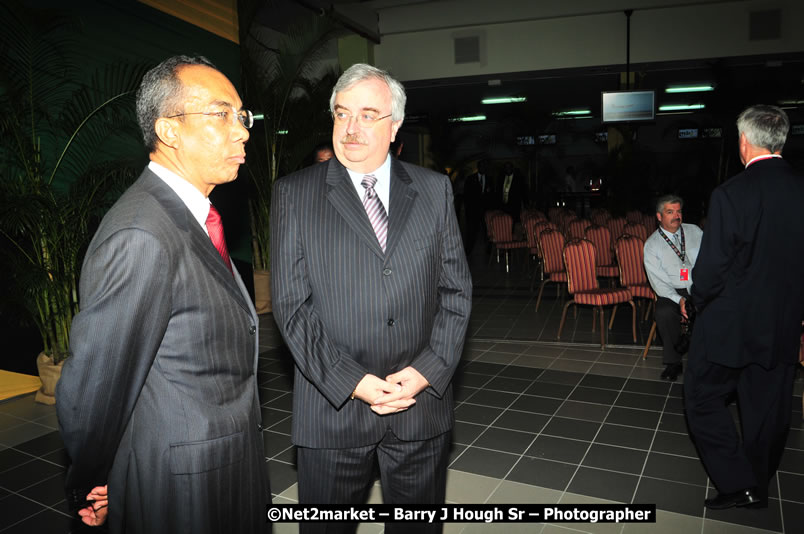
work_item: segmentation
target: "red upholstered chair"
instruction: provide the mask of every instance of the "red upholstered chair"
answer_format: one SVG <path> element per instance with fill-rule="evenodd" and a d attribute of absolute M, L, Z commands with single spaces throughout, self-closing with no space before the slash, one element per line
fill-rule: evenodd
<path fill-rule="evenodd" d="M 542 231 L 539 237 L 540 248 L 543 256 L 543 270 L 544 278 L 541 282 L 536 305 L 536 311 L 538 312 L 544 288 L 548 282 L 563 284 L 567 283 L 567 274 L 562 255 L 565 240 L 563 234 L 557 230 L 549 229 Z M 558 285 L 559 291 L 562 286 Z"/>
<path fill-rule="evenodd" d="M 609 278 L 618 278 L 620 273 L 618 266 L 614 262 L 614 258 L 611 251 L 610 244 L 611 243 L 610 232 L 607 227 L 595 225 L 586 229 L 585 238 L 594 244 L 596 252 L 596 273 L 598 277 Z"/>
<path fill-rule="evenodd" d="M 585 234 L 586 229 L 593 224 L 587 219 L 581 218 L 579 219 L 574 219 L 570 221 L 567 227 L 567 234 L 569 239 L 583 239 Z"/>
<path fill-rule="evenodd" d="M 648 237 L 656 230 L 658 226 L 658 222 L 655 214 L 643 214 L 643 219 L 642 223 L 648 231 Z"/>
<path fill-rule="evenodd" d="M 644 242 L 637 237 L 629 235 L 624 235 L 616 242 L 616 253 L 620 269 L 620 284 L 631 292 L 633 298 L 649 299 L 650 304 L 654 304 L 656 296 L 649 283 L 644 266 L 644 258 L 643 254 Z M 653 321 L 646 345 L 642 355 L 644 359 L 651 345 L 656 329 L 656 322 Z"/>
<path fill-rule="evenodd" d="M 540 268 L 535 270 L 532 279 L 530 289 L 532 292 L 537 274 L 541 274 L 543 280 L 543 256 L 539 242 L 539 237 L 542 231 L 549 228 L 554 230 L 556 225 L 546 220 L 531 220 L 525 228 L 528 242 L 528 250 L 531 257 L 535 257 L 538 263 Z"/>
<path fill-rule="evenodd" d="M 561 207 L 554 206 L 549 208 L 548 209 L 548 219 L 555 224 L 558 224 L 559 220 L 560 214 L 566 210 Z"/>
<path fill-rule="evenodd" d="M 629 223 L 624 226 L 623 230 L 622 235 L 629 235 L 634 236 L 640 238 L 644 242 L 647 238 L 649 234 L 646 228 L 640 223 Z M 615 247 L 616 245 L 616 239 L 615 241 Z"/>
<path fill-rule="evenodd" d="M 568 291 L 574 297 L 564 305 L 557 337 L 559 340 L 566 318 L 566 314 L 570 305 L 577 304 L 594 306 L 596 311 L 600 313 L 600 325 L 601 347 L 605 349 L 605 326 L 603 306 L 615 305 L 621 303 L 628 303 L 632 308 L 632 333 L 634 341 L 636 341 L 636 310 L 629 291 L 624 288 L 599 288 L 595 270 L 595 247 L 589 240 L 576 240 L 570 242 L 565 246 L 563 254 L 568 276 Z"/>
<path fill-rule="evenodd" d="M 513 220 L 511 216 L 505 213 L 499 213 L 491 216 L 491 240 L 496 250 L 497 261 L 499 262 L 499 253 L 502 249 L 505 254 L 505 264 L 506 272 L 509 272 L 509 251 L 517 249 L 523 249 L 527 248 L 527 241 L 523 240 L 514 240 L 513 235 Z"/>
<path fill-rule="evenodd" d="M 640 211 L 636 210 L 631 210 L 626 213 L 626 217 L 627 222 L 632 223 L 640 223 L 641 225 L 643 219 L 642 216 L 643 215 Z"/>
<path fill-rule="evenodd" d="M 501 210 L 489 210 L 484 213 L 484 221 L 486 226 L 487 238 L 489 242 L 492 242 L 491 224 L 491 220 L 495 215 L 505 213 Z"/>
<path fill-rule="evenodd" d="M 615 244 L 617 239 L 622 235 L 623 229 L 627 222 L 625 218 L 621 217 L 615 217 L 617 218 L 612 218 L 607 221 L 607 226 L 610 232 L 611 241 L 610 246 L 611 250 L 614 250 Z"/>
<path fill-rule="evenodd" d="M 599 209 L 590 214 L 591 221 L 596 225 L 601 226 L 605 226 L 610 218 L 611 220 L 611 215 L 607 211 L 603 209 Z"/>

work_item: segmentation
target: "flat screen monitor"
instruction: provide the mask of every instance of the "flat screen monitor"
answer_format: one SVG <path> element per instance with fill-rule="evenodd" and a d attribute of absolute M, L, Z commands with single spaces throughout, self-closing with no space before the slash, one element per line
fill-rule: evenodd
<path fill-rule="evenodd" d="M 653 121 L 655 114 L 655 95 L 654 91 L 617 91 L 613 92 L 602 92 L 602 123 L 646 121 Z"/>

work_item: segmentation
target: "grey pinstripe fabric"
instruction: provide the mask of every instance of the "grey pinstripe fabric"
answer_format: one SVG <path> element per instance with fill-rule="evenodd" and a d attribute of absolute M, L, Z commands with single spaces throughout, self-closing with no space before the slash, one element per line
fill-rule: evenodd
<path fill-rule="evenodd" d="M 265 505 L 270 499 L 261 434 L 256 382 L 257 318 L 238 273 L 233 278 L 213 244 L 175 193 L 148 169 L 107 214 L 88 249 L 81 277 L 80 312 L 72 325 L 72 356 L 65 364 L 57 391 L 57 407 L 63 440 L 72 460 L 66 483 L 70 499 L 82 499 L 94 485 L 109 483 L 109 523 L 111 532 L 262 532 L 265 528 Z"/>
<path fill-rule="evenodd" d="M 296 362 L 292 440 L 297 445 L 316 448 L 348 448 L 378 443 L 389 428 L 402 440 L 420 440 L 434 437 L 453 428 L 451 379 L 460 357 L 471 306 L 471 281 L 452 204 L 451 184 L 446 176 L 392 159 L 389 219 L 386 254 L 381 249 L 365 211 L 344 167 L 335 158 L 276 181 L 272 201 L 272 295 L 275 318 Z M 363 402 L 349 400 L 351 392 L 367 372 L 382 377 L 411 365 L 431 383 L 409 410 L 380 418 Z"/>

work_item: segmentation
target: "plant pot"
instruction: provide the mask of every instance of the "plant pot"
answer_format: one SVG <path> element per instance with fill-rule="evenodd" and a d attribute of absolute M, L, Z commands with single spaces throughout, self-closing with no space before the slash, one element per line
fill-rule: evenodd
<path fill-rule="evenodd" d="M 40 379 L 42 383 L 41 388 L 36 392 L 35 401 L 47 405 L 55 405 L 55 393 L 56 385 L 60 377 L 64 360 L 57 365 L 53 363 L 53 359 L 42 351 L 38 356 L 36 361 Z"/>
<path fill-rule="evenodd" d="M 270 270 L 255 270 L 253 274 L 254 281 L 255 301 L 255 307 L 258 314 L 272 313 L 271 298 L 271 291 Z"/>

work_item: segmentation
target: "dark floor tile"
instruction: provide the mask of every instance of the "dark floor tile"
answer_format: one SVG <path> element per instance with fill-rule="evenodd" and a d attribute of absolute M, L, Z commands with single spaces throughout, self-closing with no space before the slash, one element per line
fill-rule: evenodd
<path fill-rule="evenodd" d="M 448 464 L 451 468 L 451 464 L 467 449 L 467 446 L 462 444 L 452 443 L 450 447 Z"/>
<path fill-rule="evenodd" d="M 2 481 L 2 474 L 4 471 L 18 467 L 23 464 L 33 461 L 35 458 L 12 448 L 8 448 L 0 451 L 0 481 Z"/>
<path fill-rule="evenodd" d="M 569 492 L 584 495 L 620 502 L 631 502 L 639 478 L 634 475 L 619 473 L 586 467 L 580 467 L 572 480 L 568 489 Z"/>
<path fill-rule="evenodd" d="M 517 410 L 550 415 L 554 414 L 564 401 L 557 399 L 531 395 L 521 395 L 511 406 L 511 408 Z"/>
<path fill-rule="evenodd" d="M 703 502 L 706 495 L 706 488 L 704 487 L 656 479 L 643 476 L 640 480 L 636 495 L 633 502 L 638 503 L 655 503 L 658 509 L 702 518 L 704 508 Z"/>
<path fill-rule="evenodd" d="M 554 416 L 542 430 L 543 434 L 587 441 L 592 441 L 601 424 L 595 422 L 585 421 L 555 417 Z"/>
<path fill-rule="evenodd" d="M 606 417 L 610 409 L 608 405 L 595 404 L 593 403 L 579 402 L 567 400 L 562 405 L 556 413 L 556 416 L 589 421 L 602 422 Z"/>
<path fill-rule="evenodd" d="M 45 509 L 41 505 L 17 495 L 12 494 L 0 500 L 0 517 L 3 525 L 9 526 L 32 516 Z M 37 531 L 31 531 L 29 529 L 28 533 Z M 39 532 L 48 532 L 46 531 L 38 531 Z"/>
<path fill-rule="evenodd" d="M 288 412 L 291 412 L 293 408 L 293 394 L 287 393 L 284 395 L 276 398 L 268 402 L 264 405 L 266 407 L 280 410 Z"/>
<path fill-rule="evenodd" d="M 285 391 L 282 391 L 265 387 L 259 387 L 259 394 L 260 402 L 264 405 L 269 402 L 277 398 L 289 394 Z"/>
<path fill-rule="evenodd" d="M 47 506 L 51 506 L 60 502 L 66 498 L 64 487 L 65 473 L 63 472 L 50 478 L 26 488 L 18 492 L 22 495 L 37 502 Z"/>
<path fill-rule="evenodd" d="M 671 385 L 667 382 L 635 379 L 628 379 L 623 388 L 624 391 L 665 396 L 669 393 Z"/>
<path fill-rule="evenodd" d="M 54 431 L 49 433 L 15 446 L 14 448 L 23 452 L 36 456 L 42 456 L 48 453 L 64 448 L 59 431 Z"/>
<path fill-rule="evenodd" d="M 464 403 L 455 409 L 455 419 L 461 421 L 486 425 L 490 424 L 493 421 L 502 413 L 502 409 Z"/>
<path fill-rule="evenodd" d="M 707 510 L 705 517 L 712 520 L 735 524 L 745 527 L 752 527 L 777 532 L 782 532 L 782 527 L 781 506 L 779 501 L 775 499 L 769 499 L 768 507 L 755 509 L 743 507 L 724 510 Z M 710 488 L 708 497 L 714 497 L 717 493 L 714 488 Z M 795 528 L 789 532 L 796 532 Z M 787 524 L 787 517 L 784 522 Z"/>
<path fill-rule="evenodd" d="M 453 395 L 455 403 L 463 402 L 467 400 L 478 391 L 481 389 L 477 388 L 464 386 L 457 386 L 453 385 Z"/>
<path fill-rule="evenodd" d="M 530 380 L 536 380 L 544 371 L 543 369 L 532 367 L 526 367 L 510 365 L 502 370 L 499 374 L 499 376 Z"/>
<path fill-rule="evenodd" d="M 472 404 L 492 407 L 505 408 L 511 405 L 517 398 L 520 394 L 481 389 L 476 391 L 476 393 L 466 400 Z"/>
<path fill-rule="evenodd" d="M 453 431 L 452 442 L 469 445 L 488 427 L 484 425 L 475 424 L 461 421 L 456 421 Z"/>
<path fill-rule="evenodd" d="M 524 432 L 507 429 L 493 427 L 489 427 L 471 446 L 518 454 L 522 454 L 528 448 L 535 438 L 535 433 Z"/>
<path fill-rule="evenodd" d="M 496 377 L 484 386 L 484 389 L 491 390 L 497 390 L 515 393 L 522 393 L 531 385 L 532 381 L 506 377 Z"/>
<path fill-rule="evenodd" d="M 796 501 L 804 504 L 804 475 L 800 475 L 783 472 L 777 473 L 782 499 L 787 500 Z"/>
<path fill-rule="evenodd" d="M 618 391 L 622 389 L 626 381 L 625 378 L 609 376 L 597 375 L 590 374 L 583 377 L 583 379 L 580 384 L 582 386 L 614 390 Z"/>
<path fill-rule="evenodd" d="M 804 475 L 804 451 L 798 450 L 786 449 L 783 454 L 779 470 Z"/>
<path fill-rule="evenodd" d="M 460 387 L 466 387 L 481 388 L 491 380 L 491 376 L 482 374 L 462 373 L 455 376 L 454 381 L 455 384 Z"/>
<path fill-rule="evenodd" d="M 683 399 L 675 397 L 667 397 L 664 409 L 665 412 L 681 415 L 685 415 L 685 409 Z"/>
<path fill-rule="evenodd" d="M 559 384 L 546 382 L 537 379 L 535 383 L 530 386 L 525 392 L 527 394 L 560 399 L 562 400 L 567 398 L 574 388 L 574 385 Z"/>
<path fill-rule="evenodd" d="M 496 427 L 511 429 L 535 434 L 541 431 L 550 418 L 546 415 L 536 414 L 528 412 L 524 412 L 508 409 L 492 424 Z"/>
<path fill-rule="evenodd" d="M 635 474 L 640 474 L 642 470 L 647 451 L 624 448 L 594 443 L 591 447 L 583 460 L 583 466 Z"/>
<path fill-rule="evenodd" d="M 683 456 L 694 458 L 698 457 L 696 449 L 689 436 L 685 434 L 660 431 L 657 432 L 653 443 L 652 450 L 658 452 Z"/>
<path fill-rule="evenodd" d="M 679 383 L 672 383 L 669 395 L 673 397 L 683 398 L 683 384 Z"/>
<path fill-rule="evenodd" d="M 548 369 L 543 372 L 537 380 L 537 382 L 543 382 L 575 386 L 580 382 L 584 375 L 580 373 L 552 370 Z"/>
<path fill-rule="evenodd" d="M 63 471 L 62 467 L 46 462 L 40 459 L 36 459 L 31 462 L 22 465 L 8 470 L 0 475 L 0 486 L 12 491 L 17 491 L 51 477 Z"/>
<path fill-rule="evenodd" d="M 804 451 L 804 430 L 791 429 L 788 434 L 786 444 L 786 448 L 791 449 L 795 449 L 799 450 Z"/>
<path fill-rule="evenodd" d="M 287 375 L 284 374 L 280 375 L 276 375 L 271 379 L 260 383 L 260 386 L 284 391 L 288 392 L 292 391 L 293 385 L 293 380 L 292 375 Z"/>
<path fill-rule="evenodd" d="M 469 447 L 453 464 L 451 468 L 466 472 L 497 478 L 503 478 L 515 463 L 518 457 L 517 455 L 500 452 L 481 449 L 474 447 Z"/>
<path fill-rule="evenodd" d="M 274 425 L 283 421 L 291 418 L 291 413 L 286 411 L 278 410 L 270 408 L 262 408 L 262 423 L 263 428 L 275 430 Z"/>
<path fill-rule="evenodd" d="M 517 464 L 506 477 L 506 480 L 537 486 L 548 488 L 560 491 L 564 491 L 576 470 L 576 466 L 574 465 L 529 457 L 526 456 L 521 458 Z"/>
<path fill-rule="evenodd" d="M 273 494 L 277 495 L 285 491 L 297 482 L 297 475 L 295 467 L 279 461 L 272 460 L 268 462 L 271 491 Z"/>
<path fill-rule="evenodd" d="M 659 422 L 660 416 L 659 412 L 618 407 L 613 407 L 606 418 L 607 423 L 638 427 L 652 430 L 656 429 Z"/>
<path fill-rule="evenodd" d="M 272 431 L 268 430 L 263 431 L 264 450 L 265 457 L 272 458 L 284 451 L 292 446 L 290 436 Z"/>
<path fill-rule="evenodd" d="M 574 390 L 569 397 L 569 400 L 587 402 L 610 405 L 613 404 L 619 393 L 620 392 L 608 389 L 593 388 L 578 386 Z"/>
<path fill-rule="evenodd" d="M 782 501 L 781 504 L 784 521 L 785 525 L 799 526 L 804 525 L 804 503 L 796 503 L 788 501 Z"/>
<path fill-rule="evenodd" d="M 645 394 L 626 392 L 622 392 L 616 401 L 615 405 L 619 407 L 633 408 L 657 411 L 662 411 L 665 403 L 665 397 Z"/>
<path fill-rule="evenodd" d="M 537 458 L 578 464 L 586 453 L 590 445 L 589 442 L 556 437 L 544 435 L 539 435 L 531 446 L 525 453 L 525 455 Z"/>
<path fill-rule="evenodd" d="M 618 425 L 614 425 L 606 423 L 601 428 L 599 432 L 595 438 L 595 442 L 605 444 L 632 448 L 636 449 L 647 450 L 651 448 L 651 444 L 654 438 L 654 431 L 646 429 Z"/>
<path fill-rule="evenodd" d="M 701 463 L 698 459 L 689 458 L 672 455 L 650 452 L 643 474 L 650 477 L 667 480 L 702 486 L 706 486 L 707 482 L 707 476 Z"/>
<path fill-rule="evenodd" d="M 667 413 L 663 413 L 658 429 L 664 431 L 682 433 L 688 433 L 688 430 L 685 417 L 682 415 Z"/>
<path fill-rule="evenodd" d="M 276 432 L 284 434 L 291 435 L 292 429 L 292 417 L 289 417 L 275 424 L 270 427 L 270 430 Z"/>
<path fill-rule="evenodd" d="M 488 362 L 476 361 L 471 361 L 464 367 L 463 371 L 466 372 L 484 375 L 495 376 L 499 374 L 505 367 L 505 365 Z"/>
<path fill-rule="evenodd" d="M 47 461 L 61 466 L 66 468 L 69 463 L 69 457 L 65 449 L 62 449 L 52 452 L 41 457 L 42 459 Z"/>

